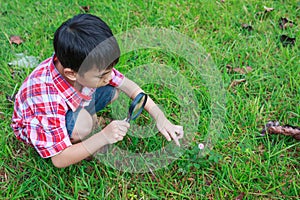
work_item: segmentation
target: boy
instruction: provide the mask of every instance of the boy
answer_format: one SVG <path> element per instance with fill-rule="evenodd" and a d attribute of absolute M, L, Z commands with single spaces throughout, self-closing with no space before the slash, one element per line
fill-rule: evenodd
<path fill-rule="evenodd" d="M 55 31 L 53 44 L 55 52 L 53 56 L 42 62 L 25 80 L 16 96 L 13 116 L 11 125 L 17 138 L 22 141 L 33 146 L 42 158 L 50 158 L 55 166 L 61 168 L 78 162 L 88 157 L 107 144 L 112 144 L 122 140 L 130 126 L 127 122 L 120 120 L 114 120 L 99 132 L 89 137 L 97 118 L 96 113 L 117 98 L 120 90 L 125 93 L 132 99 L 143 90 L 135 83 L 127 78 L 114 68 L 118 61 L 120 54 L 120 50 L 110 28 L 98 17 L 88 14 L 80 14 L 66 21 Z M 179 140 L 183 135 L 183 127 L 171 124 L 152 99 L 148 98 L 145 108 L 156 121 L 158 130 L 165 136 L 169 142 L 172 138 L 178 146 Z"/>

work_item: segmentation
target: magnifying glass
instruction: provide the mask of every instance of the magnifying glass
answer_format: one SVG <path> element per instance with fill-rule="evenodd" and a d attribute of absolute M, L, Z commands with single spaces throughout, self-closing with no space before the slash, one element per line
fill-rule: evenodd
<path fill-rule="evenodd" d="M 135 120 L 142 112 L 147 101 L 148 95 L 142 92 L 135 97 L 129 108 L 128 115 L 125 121 L 129 123 L 131 120 Z"/>

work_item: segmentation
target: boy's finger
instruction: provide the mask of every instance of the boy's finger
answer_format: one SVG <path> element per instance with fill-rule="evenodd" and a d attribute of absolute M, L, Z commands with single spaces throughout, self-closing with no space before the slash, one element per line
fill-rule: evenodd
<path fill-rule="evenodd" d="M 119 121 L 118 124 L 119 128 L 122 127 L 129 128 L 130 126 L 130 124 L 128 122 L 124 121 Z"/>
<path fill-rule="evenodd" d="M 120 131 L 119 134 L 120 135 L 123 137 L 126 135 L 128 129 L 124 130 L 126 131 Z"/>
<path fill-rule="evenodd" d="M 167 140 L 167 141 L 171 141 L 171 137 L 170 136 L 164 128 L 159 131 L 164 135 Z"/>
<path fill-rule="evenodd" d="M 118 142 L 119 141 L 123 140 L 123 136 L 119 136 L 118 138 Z"/>
<path fill-rule="evenodd" d="M 124 126 L 118 126 L 118 129 L 123 132 L 127 132 L 128 128 Z"/>
<path fill-rule="evenodd" d="M 181 126 L 177 126 L 177 131 L 175 132 L 179 133 L 177 135 L 178 139 L 182 139 L 184 135 L 183 127 Z"/>
<path fill-rule="evenodd" d="M 181 146 L 180 145 L 177 135 L 176 136 L 175 132 L 170 132 L 170 134 L 177 146 Z"/>
<path fill-rule="evenodd" d="M 122 125 L 123 125 L 128 128 L 130 127 L 130 123 L 125 121 L 122 121 Z"/>
<path fill-rule="evenodd" d="M 183 133 L 178 133 L 177 136 L 178 139 L 182 139 L 184 135 Z"/>

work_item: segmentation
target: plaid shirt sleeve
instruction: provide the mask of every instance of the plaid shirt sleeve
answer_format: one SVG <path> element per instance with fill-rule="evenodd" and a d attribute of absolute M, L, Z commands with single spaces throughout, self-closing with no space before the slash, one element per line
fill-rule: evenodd
<path fill-rule="evenodd" d="M 68 135 L 66 127 L 65 114 L 68 109 L 68 106 L 53 84 L 51 84 L 49 72 L 47 69 L 46 61 L 32 73 L 30 77 L 25 80 L 16 96 L 11 126 L 17 138 L 22 141 L 34 147 L 42 158 L 46 158 L 51 157 L 59 153 L 63 150 L 72 145 L 72 144 Z"/>
<path fill-rule="evenodd" d="M 29 138 L 31 143 L 40 155 L 40 156 L 45 158 L 54 156 L 66 148 L 72 145 L 71 143 L 65 127 L 66 122 L 65 121 L 65 112 L 63 106 L 62 106 L 55 102 L 43 102 L 34 106 L 35 113 L 40 113 L 29 120 L 27 124 L 27 130 L 29 134 Z"/>
<path fill-rule="evenodd" d="M 54 156 L 69 146 L 72 145 L 68 136 L 65 126 L 65 108 L 60 104 L 54 101 L 47 100 L 47 95 L 36 95 L 38 96 L 32 97 L 25 102 L 23 102 L 23 107 L 28 108 L 24 110 L 23 115 L 27 116 L 17 123 L 15 123 L 14 129 L 18 139 L 24 140 L 35 148 L 41 157 L 45 158 Z M 15 119 L 21 119 L 20 117 Z"/>
<path fill-rule="evenodd" d="M 124 75 L 120 72 L 114 68 L 112 70 L 112 79 L 109 84 L 115 87 L 116 87 L 120 86 L 123 82 L 124 78 Z"/>

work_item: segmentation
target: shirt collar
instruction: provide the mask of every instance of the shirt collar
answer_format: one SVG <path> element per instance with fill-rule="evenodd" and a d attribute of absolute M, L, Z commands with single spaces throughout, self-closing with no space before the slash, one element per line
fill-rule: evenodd
<path fill-rule="evenodd" d="M 90 88 L 83 88 L 84 93 L 80 92 L 73 87 L 59 72 L 56 68 L 54 64 L 54 60 L 56 59 L 56 55 L 54 54 L 51 59 L 49 66 L 50 71 L 54 84 L 54 85 L 59 92 L 60 94 L 66 102 L 69 107 L 74 111 L 82 104 L 82 101 L 90 101 L 93 93 L 94 89 Z"/>

